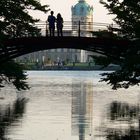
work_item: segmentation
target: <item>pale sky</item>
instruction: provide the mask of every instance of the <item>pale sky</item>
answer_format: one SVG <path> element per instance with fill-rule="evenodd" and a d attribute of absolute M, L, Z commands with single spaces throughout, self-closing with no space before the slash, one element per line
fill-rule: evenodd
<path fill-rule="evenodd" d="M 43 4 L 46 4 L 50 5 L 50 9 L 54 11 L 54 14 L 56 17 L 57 13 L 61 13 L 61 16 L 62 14 L 64 20 L 66 21 L 70 21 L 71 19 L 71 6 L 76 4 L 79 1 L 77 0 L 41 0 L 39 1 Z M 114 21 L 112 21 L 113 15 L 108 15 L 108 11 L 107 9 L 103 7 L 103 5 L 99 3 L 99 0 L 86 0 L 89 4 L 93 6 L 94 10 L 93 15 L 93 22 L 111 23 Z M 38 12 L 33 13 L 35 12 L 31 13 L 33 15 L 37 18 L 38 18 L 44 21 L 48 18 L 46 17 L 51 13 L 49 12 L 46 14 L 44 14 L 41 12 L 42 13 Z"/>

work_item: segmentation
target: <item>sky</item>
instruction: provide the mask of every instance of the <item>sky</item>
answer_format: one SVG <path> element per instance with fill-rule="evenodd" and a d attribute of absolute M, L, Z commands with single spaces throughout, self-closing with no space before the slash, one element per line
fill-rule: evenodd
<path fill-rule="evenodd" d="M 57 13 L 61 13 L 62 16 L 65 21 L 71 21 L 71 6 L 75 5 L 78 1 L 79 0 L 41 0 L 39 1 L 43 4 L 46 4 L 50 6 L 49 8 L 54 11 L 54 14 L 56 17 Z M 108 15 L 108 10 L 104 7 L 103 6 L 103 5 L 99 3 L 99 0 L 86 0 L 88 4 L 89 3 L 92 7 L 93 5 L 93 22 L 110 23 L 114 22 L 112 21 L 113 15 Z M 32 15 L 37 18 L 41 19 L 42 21 L 46 21 L 47 18 L 50 13 L 51 12 L 49 12 L 45 14 L 41 12 L 35 11 L 37 12 L 31 12 Z"/>

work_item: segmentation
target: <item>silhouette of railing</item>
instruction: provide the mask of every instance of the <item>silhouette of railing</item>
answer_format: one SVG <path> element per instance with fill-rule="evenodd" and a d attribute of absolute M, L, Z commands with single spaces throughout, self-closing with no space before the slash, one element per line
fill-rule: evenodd
<path fill-rule="evenodd" d="M 31 34 L 24 36 L 7 39 L 2 42 L 2 46 L 0 49 L 0 63 L 2 63 L 9 60 L 25 54 L 31 53 L 37 51 L 53 49 L 66 48 L 83 50 L 90 51 L 102 54 L 108 56 L 116 57 L 120 56 L 122 57 L 124 56 L 124 52 L 128 49 L 129 45 L 131 42 L 127 40 L 116 40 L 118 39 L 112 36 L 113 28 L 118 28 L 117 25 L 105 23 L 87 22 L 75 21 L 77 22 L 64 21 L 63 34 L 64 37 L 49 37 L 48 24 L 47 22 L 43 21 L 41 21 L 34 25 L 36 27 L 41 30 L 41 32 L 40 36 L 36 35 L 31 35 Z M 94 36 L 95 34 L 93 33 L 98 32 L 102 36 Z M 55 36 L 57 36 L 57 31 L 55 28 Z"/>
<path fill-rule="evenodd" d="M 86 37 L 92 37 L 94 36 L 94 32 L 100 31 L 104 31 L 110 33 L 108 32 L 113 32 L 113 29 L 119 29 L 119 26 L 115 24 L 104 23 L 92 22 L 75 21 L 74 22 L 70 21 L 64 21 L 63 26 L 63 36 L 74 36 L 83 37 L 81 36 Z M 34 25 L 39 28 L 41 31 L 41 36 L 49 36 L 49 27 L 48 22 L 42 21 L 39 22 Z M 55 36 L 57 36 L 57 30 L 55 27 Z"/>

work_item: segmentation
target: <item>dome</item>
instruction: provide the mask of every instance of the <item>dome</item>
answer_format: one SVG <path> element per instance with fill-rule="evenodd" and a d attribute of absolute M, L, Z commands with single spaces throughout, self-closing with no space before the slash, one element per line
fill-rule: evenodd
<path fill-rule="evenodd" d="M 79 2 L 74 6 L 72 6 L 72 15 L 79 16 L 84 16 L 91 15 L 93 11 L 93 7 L 88 4 L 85 0 L 79 0 Z"/>

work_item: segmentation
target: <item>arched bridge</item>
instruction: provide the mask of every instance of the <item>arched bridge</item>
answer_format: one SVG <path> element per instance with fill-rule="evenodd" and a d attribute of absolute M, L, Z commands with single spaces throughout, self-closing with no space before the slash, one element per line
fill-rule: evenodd
<path fill-rule="evenodd" d="M 56 37 L 57 33 L 55 30 L 55 37 L 49 37 L 48 34 L 48 26 L 45 22 L 37 24 L 36 26 L 40 29 L 42 33 L 40 37 L 26 37 L 10 39 L 0 42 L 2 44 L 0 50 L 0 63 L 4 62 L 22 55 L 38 51 L 45 50 L 62 48 L 75 49 L 85 50 L 95 52 L 106 55 L 114 57 L 118 59 L 121 56 L 123 56 L 123 54 L 127 49 L 129 47 L 130 41 L 124 40 L 120 40 L 114 39 L 110 36 L 103 37 L 104 35 L 103 33 L 101 38 L 101 35 L 100 37 L 94 36 L 93 32 L 103 31 L 107 31 L 108 34 L 111 31 L 107 29 L 113 29 L 111 25 L 111 28 L 107 28 L 110 27 L 109 24 L 97 23 L 88 23 L 80 22 L 74 23 L 66 21 L 64 22 L 63 33 L 63 37 Z"/>
<path fill-rule="evenodd" d="M 67 36 L 63 37 L 36 37 L 20 38 L 10 39 L 3 42 L 3 46 L 4 47 L 0 48 L 0 61 L 1 63 L 8 60 L 15 58 L 22 55 L 38 51 L 45 50 L 62 48 L 75 49 L 85 50 L 95 52 L 109 56 L 116 57 L 116 58 L 122 56 L 124 51 L 128 49 L 130 42 L 126 40 L 118 40 L 110 38 L 102 38 L 84 37 L 74 37 Z"/>

